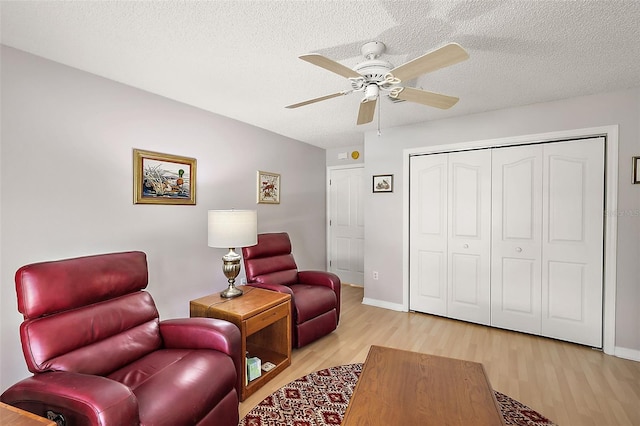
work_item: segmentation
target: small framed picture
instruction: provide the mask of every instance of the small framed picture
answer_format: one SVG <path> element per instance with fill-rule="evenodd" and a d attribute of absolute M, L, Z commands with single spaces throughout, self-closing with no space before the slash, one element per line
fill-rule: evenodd
<path fill-rule="evenodd" d="M 393 175 L 373 175 L 372 190 L 373 193 L 378 193 L 393 192 Z"/>
<path fill-rule="evenodd" d="M 258 178 L 257 181 L 257 203 L 272 204 L 280 204 L 280 174 L 273 173 L 269 172 L 259 171 L 257 173 Z"/>
<path fill-rule="evenodd" d="M 632 176 L 632 183 L 635 184 L 640 184 L 640 156 L 635 156 L 633 157 Z"/>
<path fill-rule="evenodd" d="M 192 158 L 135 149 L 133 149 L 133 164 L 134 204 L 173 204 L 196 205 L 196 159 Z"/>

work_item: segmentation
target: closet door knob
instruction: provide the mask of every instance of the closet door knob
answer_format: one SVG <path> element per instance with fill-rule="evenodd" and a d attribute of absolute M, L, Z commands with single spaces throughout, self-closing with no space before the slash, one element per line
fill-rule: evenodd
<path fill-rule="evenodd" d="M 522 252 L 522 248 L 520 247 L 518 247 L 514 250 L 519 253 Z"/>
<path fill-rule="evenodd" d="M 466 249 L 470 247 L 469 246 L 468 244 L 464 244 L 463 247 L 464 248 Z"/>

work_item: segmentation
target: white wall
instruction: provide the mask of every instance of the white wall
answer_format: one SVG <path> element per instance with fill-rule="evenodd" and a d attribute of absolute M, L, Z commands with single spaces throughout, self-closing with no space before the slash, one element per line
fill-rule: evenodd
<path fill-rule="evenodd" d="M 402 234 L 403 214 L 403 185 L 408 184 L 403 174 L 403 149 L 484 140 L 619 124 L 619 164 L 617 212 L 618 222 L 616 325 L 616 347 L 632 357 L 640 357 L 640 257 L 640 185 L 631 185 L 631 157 L 640 154 L 640 88 L 533 105 L 383 130 L 380 137 L 373 131 L 365 134 L 365 150 L 367 154 L 365 166 L 365 180 L 375 174 L 395 174 L 394 194 L 365 194 L 365 297 L 369 302 L 382 306 L 403 306 Z M 372 270 L 379 271 L 379 281 L 372 280 Z"/>
<path fill-rule="evenodd" d="M 20 347 L 18 331 L 22 317 L 17 311 L 13 275 L 20 266 L 33 262 L 124 250 L 141 250 L 147 253 L 150 272 L 149 290 L 155 299 L 162 318 L 186 317 L 189 300 L 221 290 L 226 286 L 220 259 L 226 250 L 207 247 L 207 209 L 254 208 L 258 210 L 258 232 L 285 231 L 290 232 L 297 262 L 301 269 L 324 269 L 326 261 L 325 228 L 325 150 L 233 120 L 207 112 L 6 47 L 1 47 L 1 85 L 2 93 L 0 185 L 1 215 L 0 312 L 0 392 L 28 374 Z M 133 147 L 197 158 L 197 206 L 134 205 L 132 191 L 132 151 Z M 281 205 L 256 204 L 257 169 L 281 174 Z"/>

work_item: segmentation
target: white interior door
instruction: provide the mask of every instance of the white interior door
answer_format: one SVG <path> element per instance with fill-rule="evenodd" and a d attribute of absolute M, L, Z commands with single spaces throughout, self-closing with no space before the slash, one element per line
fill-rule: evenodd
<path fill-rule="evenodd" d="M 543 335 L 596 347 L 602 347 L 602 316 L 604 176 L 604 137 L 549 144 L 544 145 L 543 196 L 542 282 L 542 331 Z"/>
<path fill-rule="evenodd" d="M 410 167 L 410 228 L 411 232 L 410 243 L 410 310 L 447 316 L 447 264 L 448 224 L 448 154 L 429 155 L 412 157 Z"/>
<path fill-rule="evenodd" d="M 491 150 L 486 150 L 471 151 L 450 153 L 448 157 L 448 192 L 449 230 L 448 247 L 448 300 L 447 309 L 448 317 L 489 325 L 491 320 L 491 284 L 490 279 L 491 257 Z"/>
<path fill-rule="evenodd" d="M 491 319 L 492 325 L 513 330 L 537 334 L 541 334 L 541 248 L 542 226 L 542 174 L 543 164 L 542 145 L 529 145 L 496 149 L 492 153 L 492 226 Z"/>
<path fill-rule="evenodd" d="M 363 200 L 364 180 L 362 166 L 357 168 L 335 169 L 330 169 L 329 192 L 329 245 L 330 249 L 329 258 L 329 270 L 339 276 L 342 282 L 357 285 L 364 285 L 364 227 Z"/>

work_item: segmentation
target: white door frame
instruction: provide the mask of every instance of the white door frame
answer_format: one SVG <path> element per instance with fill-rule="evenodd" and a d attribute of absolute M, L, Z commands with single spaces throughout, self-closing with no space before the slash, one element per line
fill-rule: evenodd
<path fill-rule="evenodd" d="M 498 147 L 602 136 L 606 138 L 605 164 L 606 185 L 605 189 L 604 224 L 605 241 L 604 246 L 604 273 L 603 340 L 603 351 L 607 354 L 614 355 L 615 349 L 616 292 L 617 228 L 617 215 L 609 213 L 617 211 L 618 175 L 618 125 L 605 126 L 501 138 L 407 149 L 403 150 L 403 176 L 409 176 L 409 160 L 412 155 L 426 154 L 492 147 Z M 409 182 L 403 186 L 403 310 L 408 312 L 409 283 Z"/>
<path fill-rule="evenodd" d="M 332 170 L 357 169 L 364 169 L 364 163 L 359 163 L 357 164 L 334 166 L 327 166 L 326 173 L 326 254 L 326 270 L 329 271 L 330 269 L 331 251 L 331 239 L 330 241 L 331 233 L 330 224 L 329 224 L 331 208 L 331 199 L 330 179 Z"/>

